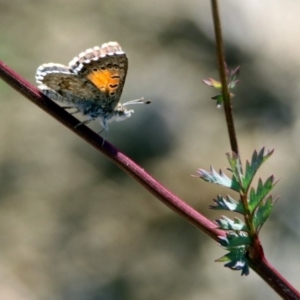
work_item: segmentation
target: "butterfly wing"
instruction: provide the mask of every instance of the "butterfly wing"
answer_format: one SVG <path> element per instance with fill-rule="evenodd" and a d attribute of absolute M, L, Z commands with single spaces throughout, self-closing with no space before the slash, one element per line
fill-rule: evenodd
<path fill-rule="evenodd" d="M 36 80 L 39 85 L 38 87 L 44 92 L 49 95 L 51 92 L 50 98 L 54 100 L 64 102 L 72 106 L 76 106 L 76 102 L 83 100 L 89 100 L 93 101 L 97 96 L 99 92 L 98 88 L 94 85 L 88 80 L 82 78 L 75 74 L 66 66 L 59 64 L 50 63 L 41 65 L 37 70 L 36 76 Z"/>
<path fill-rule="evenodd" d="M 125 53 L 117 42 L 104 43 L 101 47 L 95 47 L 92 49 L 88 49 L 81 53 L 70 62 L 69 65 L 70 70 L 75 74 L 89 81 L 92 85 L 98 89 L 99 97 L 98 101 L 105 107 L 109 107 L 113 110 L 117 105 L 120 99 L 125 81 L 128 67 L 128 60 Z"/>

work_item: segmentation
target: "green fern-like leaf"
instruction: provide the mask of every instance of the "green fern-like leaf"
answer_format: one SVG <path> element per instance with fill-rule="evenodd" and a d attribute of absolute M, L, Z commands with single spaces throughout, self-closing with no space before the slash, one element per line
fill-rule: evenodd
<path fill-rule="evenodd" d="M 217 107 L 220 107 L 222 105 L 223 101 L 223 96 L 221 95 L 217 95 L 215 96 L 214 96 L 210 99 L 215 100 L 216 100 Z"/>
<path fill-rule="evenodd" d="M 232 180 L 224 173 L 220 170 L 219 172 L 215 171 L 211 166 L 211 170 L 210 172 L 203 169 L 198 169 L 199 177 L 205 181 L 212 183 L 218 184 L 232 189 L 236 191 L 239 191 L 238 187 L 232 185 Z"/>
<path fill-rule="evenodd" d="M 216 262 L 229 262 L 224 265 L 224 266 L 229 268 L 233 270 L 242 270 L 241 276 L 242 275 L 248 275 L 249 273 L 249 266 L 247 260 L 246 252 L 246 248 L 244 247 L 238 247 L 233 250 L 216 260 Z"/>
<path fill-rule="evenodd" d="M 240 184 L 236 176 L 233 175 L 232 177 L 231 188 L 233 190 L 239 192 L 241 188 L 240 185 Z"/>
<path fill-rule="evenodd" d="M 278 198 L 277 197 L 274 201 L 271 194 L 265 201 L 263 201 L 260 203 L 255 211 L 253 221 L 256 231 L 259 232 L 259 231 L 263 225 L 270 215 L 275 202 Z"/>
<path fill-rule="evenodd" d="M 230 231 L 226 233 L 226 236 L 223 236 L 219 237 L 219 242 L 221 246 L 228 250 L 232 250 L 237 247 L 242 246 L 249 246 L 251 242 L 250 238 L 249 237 L 246 233 L 241 231 L 240 232 L 236 232 Z"/>
<path fill-rule="evenodd" d="M 217 199 L 214 199 L 215 205 L 211 205 L 210 208 L 216 210 L 226 210 L 233 211 L 237 212 L 241 214 L 244 214 L 244 208 L 241 202 L 239 201 L 237 201 L 228 195 L 225 198 L 218 194 Z"/>
<path fill-rule="evenodd" d="M 231 157 L 230 153 L 226 153 L 227 158 L 230 165 L 230 167 L 229 171 L 231 171 L 233 175 L 232 180 L 239 188 L 238 192 L 239 191 L 240 192 L 243 186 L 241 185 L 242 183 L 242 176 L 243 178 L 242 168 L 239 157 L 237 156 L 233 153 Z"/>
<path fill-rule="evenodd" d="M 253 179 L 257 171 L 262 164 L 272 155 L 274 151 L 273 150 L 269 151 L 268 152 L 265 156 L 264 154 L 265 148 L 262 148 L 259 152 L 258 154 L 255 150 L 252 156 L 251 163 L 248 162 L 250 161 L 246 161 L 246 165 L 245 176 L 243 180 L 243 187 L 245 190 L 247 192 Z"/>
<path fill-rule="evenodd" d="M 218 219 L 215 221 L 218 225 L 220 229 L 226 230 L 237 231 L 247 231 L 247 229 L 244 222 L 238 218 L 234 218 L 234 220 L 232 220 L 229 218 L 225 216 L 222 216 L 222 218 Z"/>
<path fill-rule="evenodd" d="M 249 275 L 249 266 L 247 260 L 246 261 L 245 257 L 243 257 L 239 259 L 232 259 L 231 261 L 224 265 L 224 266 L 237 271 L 242 270 L 241 276 L 242 275 Z"/>
<path fill-rule="evenodd" d="M 278 182 L 274 183 L 274 176 L 270 176 L 265 182 L 264 184 L 261 179 L 259 179 L 258 184 L 256 191 L 252 187 L 249 194 L 249 205 L 250 213 L 252 213 L 257 207 L 260 203 L 268 194 L 273 188 L 276 184 Z"/>

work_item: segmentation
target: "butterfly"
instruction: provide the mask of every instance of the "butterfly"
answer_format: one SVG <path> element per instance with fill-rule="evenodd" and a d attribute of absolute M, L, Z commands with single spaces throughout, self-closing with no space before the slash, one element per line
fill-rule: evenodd
<path fill-rule="evenodd" d="M 134 111 L 126 108 L 128 105 L 137 104 L 147 104 L 151 101 L 146 101 L 142 98 L 129 101 L 123 104 L 119 103 L 127 73 L 128 65 L 128 60 L 125 53 L 117 42 L 109 42 L 104 44 L 100 47 L 96 46 L 81 53 L 71 61 L 68 66 L 60 64 L 52 63 L 43 64 L 39 66 L 36 72 L 36 80 L 38 84 L 38 88 L 47 96 L 51 99 L 67 105 L 65 108 L 72 108 L 76 109 L 73 113 L 80 112 L 89 118 L 77 125 L 86 124 L 98 118 L 101 124 L 106 131 L 108 130 L 108 123 L 112 121 L 121 121 L 130 117 Z"/>

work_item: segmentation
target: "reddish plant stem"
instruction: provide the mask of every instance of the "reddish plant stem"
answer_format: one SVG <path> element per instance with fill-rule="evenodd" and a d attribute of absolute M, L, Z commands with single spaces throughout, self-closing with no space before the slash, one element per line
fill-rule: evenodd
<path fill-rule="evenodd" d="M 249 256 L 249 264 L 252 269 L 274 290 L 284 299 L 291 300 L 300 300 L 300 294 L 282 275 L 278 273 L 278 271 L 269 263 L 265 257 L 261 248 L 262 252 L 259 259 L 256 258 L 252 259 Z"/>
<path fill-rule="evenodd" d="M 17 91 L 56 119 L 90 144 L 133 178 L 139 182 L 157 198 L 163 203 L 218 242 L 218 236 L 225 236 L 225 232 L 216 228 L 216 224 L 211 221 L 198 212 L 182 200 L 173 194 L 163 186 L 144 170 L 112 145 L 106 141 L 103 145 L 103 138 L 84 125 L 74 128 L 80 122 L 67 112 L 40 92 L 33 86 L 19 75 L 2 62 L 0 60 L 0 77 Z M 253 256 L 249 252 L 249 263 L 253 270 L 257 272 L 275 291 L 285 299 L 300 299 L 300 294 L 268 263 L 264 257 L 263 252 L 259 256 L 255 255 Z"/>
<path fill-rule="evenodd" d="M 214 239 L 218 241 L 218 236 L 224 236 L 224 231 L 218 230 L 215 223 L 211 221 L 198 212 L 163 186 L 144 170 L 124 154 L 117 149 L 107 141 L 103 142 L 102 137 L 84 125 L 79 126 L 75 128 L 80 122 L 62 108 L 40 92 L 36 87 L 32 85 L 21 77 L 2 62 L 0 60 L 0 77 L 16 90 L 18 91 L 35 104 L 51 115 L 79 136 L 85 140 L 128 174 L 139 182 L 162 202 L 190 222 Z"/>

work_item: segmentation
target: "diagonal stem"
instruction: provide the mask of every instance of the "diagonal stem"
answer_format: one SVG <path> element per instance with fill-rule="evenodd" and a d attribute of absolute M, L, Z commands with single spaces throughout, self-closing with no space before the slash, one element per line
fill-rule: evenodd
<path fill-rule="evenodd" d="M 150 175 L 142 168 L 108 142 L 103 140 L 103 138 L 87 127 L 83 125 L 76 127 L 80 122 L 62 108 L 40 92 L 37 88 L 33 86 L 10 68 L 0 61 L 0 77 L 16 90 L 41 108 L 90 144 L 141 184 L 162 202 L 204 232 L 217 241 L 219 236 L 223 236 L 224 232 L 217 229 L 216 224 L 205 217 L 194 209 L 181 199 L 173 194 Z"/>
<path fill-rule="evenodd" d="M 47 97 L 41 93 L 33 86 L 5 64 L 0 61 L 0 77 L 18 92 L 37 105 L 90 144 L 109 159 L 142 185 L 163 203 L 212 238 L 217 241 L 219 236 L 225 236 L 224 231 L 217 229 L 216 224 L 205 217 L 190 206 L 181 199 L 173 194 L 156 180 L 142 168 L 108 142 L 103 143 L 102 137 L 98 135 L 87 127 L 83 125 L 75 129 L 75 126 L 81 122 L 79 121 Z M 249 262 L 250 266 L 280 295 L 285 299 L 300 299 L 300 295 L 294 287 L 265 260 L 263 253 L 259 256 L 260 260 L 252 257 L 250 252 Z"/>

